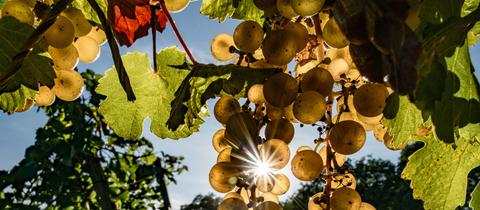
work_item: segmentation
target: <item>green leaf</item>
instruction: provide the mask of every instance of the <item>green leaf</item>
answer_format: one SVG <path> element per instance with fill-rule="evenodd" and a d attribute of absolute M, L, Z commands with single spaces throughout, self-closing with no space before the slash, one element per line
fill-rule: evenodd
<path fill-rule="evenodd" d="M 34 99 L 37 92 L 22 85 L 19 89 L 13 92 L 0 94 L 0 109 L 4 111 L 5 112 L 14 112 L 16 109 L 21 108 L 25 105 L 27 99 Z"/>
<path fill-rule="evenodd" d="M 44 53 L 40 53 L 36 48 L 28 54 L 18 72 L 7 82 L 3 91 L 6 92 L 12 92 L 18 90 L 23 85 L 34 90 L 38 90 L 38 84 L 46 85 L 51 88 L 54 84 L 55 72 L 51 65 L 51 59 Z M 12 62 L 12 58 L 18 53 L 20 49 L 33 31 L 33 29 L 30 25 L 20 22 L 12 17 L 7 16 L 0 19 L 0 39 L 2 40 L 0 43 L 0 75 L 4 74 L 8 65 Z"/>
<path fill-rule="evenodd" d="M 468 33 L 467 36 L 469 38 L 467 38 L 470 45 L 476 45 L 477 41 L 480 36 L 480 22 L 477 22 L 473 27 Z M 465 1 L 462 8 L 462 17 L 470 13 L 475 10 L 479 6 L 480 2 L 479 0 L 465 0 Z"/>
<path fill-rule="evenodd" d="M 197 120 L 202 117 L 203 110 L 208 99 L 225 94 L 231 95 L 237 97 L 244 97 L 247 89 L 254 84 L 262 83 L 270 76 L 281 71 L 280 69 L 255 69 L 243 67 L 235 65 L 226 65 L 220 66 L 212 65 L 198 64 L 193 66 L 192 70 L 189 74 L 175 94 L 175 100 L 172 101 L 171 106 L 173 108 L 167 123 L 168 128 L 174 130 L 181 126 L 190 126 Z"/>
<path fill-rule="evenodd" d="M 231 17 L 236 19 L 247 20 L 252 20 L 257 22 L 262 26 L 264 21 L 263 15 L 263 11 L 259 9 L 254 5 L 253 0 L 239 0 L 239 4 L 237 8 L 234 7 L 232 0 L 203 0 L 201 5 L 200 12 L 204 15 L 208 16 L 212 19 L 217 19 L 221 22 L 225 21 L 227 17 Z"/>
<path fill-rule="evenodd" d="M 469 172 L 476 167 L 480 166 L 480 142 L 478 136 L 473 139 L 458 138 L 456 146 L 442 142 L 433 136 L 431 136 L 422 140 L 426 145 L 409 157 L 409 160 L 402 174 L 402 178 L 411 180 L 414 198 L 424 200 L 424 209 L 447 210 L 453 209 L 465 203 L 467 182 L 467 177 Z"/>
<path fill-rule="evenodd" d="M 480 184 L 479 182 L 473 191 L 472 190 L 470 202 L 469 205 L 473 210 L 480 210 Z"/>
<path fill-rule="evenodd" d="M 99 25 L 101 25 L 100 21 L 98 17 L 98 16 L 94 10 L 90 5 L 87 0 L 74 0 L 71 5 L 81 10 L 87 19 L 92 21 L 98 24 Z M 96 0 L 96 1 L 104 13 L 106 14 L 108 4 L 106 0 Z"/>
<path fill-rule="evenodd" d="M 136 52 L 122 56 L 132 87 L 137 97 L 136 102 L 129 102 L 126 95 L 121 86 L 114 68 L 110 69 L 105 72 L 105 76 L 100 79 L 96 92 L 108 97 L 100 104 L 99 112 L 104 116 L 107 123 L 119 136 L 129 139 L 138 139 L 142 134 L 144 121 L 146 117 L 150 117 L 151 121 L 150 129 L 156 135 L 161 138 L 168 138 L 177 139 L 187 137 L 197 130 L 202 120 L 198 120 L 190 127 L 183 126 L 174 131 L 167 129 L 165 125 L 171 109 L 170 103 L 174 98 L 175 91 L 188 73 L 187 71 L 171 67 L 169 65 L 181 65 L 187 61 L 184 53 L 180 51 L 175 47 L 171 47 L 162 50 L 157 56 L 159 70 L 158 74 L 154 73 L 150 65 L 149 59 L 147 55 Z"/>

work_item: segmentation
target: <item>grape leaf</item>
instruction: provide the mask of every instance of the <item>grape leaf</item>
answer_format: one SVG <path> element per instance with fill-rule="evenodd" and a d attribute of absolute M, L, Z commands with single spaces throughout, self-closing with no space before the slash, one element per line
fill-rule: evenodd
<path fill-rule="evenodd" d="M 52 88 L 54 84 L 55 73 L 53 68 L 51 65 L 52 61 L 45 52 L 40 52 L 38 48 L 34 48 L 33 51 L 28 54 L 19 70 L 5 85 L 0 92 L 12 92 L 18 90 L 23 85 L 34 90 L 38 90 L 38 83 Z M 33 29 L 30 25 L 20 22 L 12 17 L 7 16 L 0 19 L 0 38 L 3 42 L 0 42 L 0 75 L 5 73 L 7 66 L 12 62 L 12 58 L 18 53 L 20 49 L 33 31 Z"/>
<path fill-rule="evenodd" d="M 200 114 L 208 99 L 225 94 L 232 95 L 238 97 L 244 97 L 247 89 L 252 85 L 258 83 L 262 83 L 270 76 L 281 71 L 280 69 L 255 69 L 233 65 L 218 66 L 214 65 L 196 64 L 175 94 L 175 99 L 171 104 L 172 110 L 169 118 L 167 122 L 167 127 L 175 131 L 180 126 L 184 126 L 191 127 L 197 119 L 201 118 Z"/>
<path fill-rule="evenodd" d="M 27 99 L 34 99 L 37 92 L 22 85 L 18 90 L 14 91 L 15 92 L 4 93 L 0 95 L 0 109 L 1 109 L 5 112 L 10 112 L 8 113 L 14 112 L 17 108 L 21 108 L 24 106 Z"/>
<path fill-rule="evenodd" d="M 480 183 L 479 183 L 472 192 L 471 195 L 471 197 L 469 205 L 473 210 L 480 210 Z"/>
<path fill-rule="evenodd" d="M 480 166 L 480 142 L 478 136 L 472 139 L 461 138 L 457 140 L 458 143 L 454 146 L 445 143 L 437 139 L 433 135 L 422 140 L 426 145 L 409 157 L 409 160 L 402 174 L 402 178 L 411 180 L 414 198 L 423 200 L 425 209 L 447 210 L 457 208 L 465 203 L 467 180 L 468 173 L 474 168 Z"/>
<path fill-rule="evenodd" d="M 134 102 L 129 102 L 119 82 L 114 68 L 106 71 L 105 76 L 100 79 L 96 92 L 108 97 L 100 104 L 99 112 L 104 116 L 107 123 L 118 135 L 128 139 L 137 139 L 142 135 L 142 131 L 145 118 L 149 117 L 151 120 L 150 128 L 153 133 L 161 138 L 168 138 L 177 139 L 186 137 L 197 131 L 202 120 L 198 119 L 191 127 L 182 126 L 174 131 L 168 130 L 165 125 L 168 117 L 167 113 L 171 110 L 170 103 L 174 98 L 174 94 L 181 82 L 189 72 L 185 70 L 170 67 L 170 65 L 181 65 L 187 61 L 184 53 L 180 51 L 175 47 L 170 47 L 162 50 L 158 53 L 157 58 L 159 71 L 158 74 L 154 73 L 150 65 L 147 54 L 143 54 L 138 52 L 130 53 L 122 57 L 133 88 L 138 99 Z"/>
<path fill-rule="evenodd" d="M 477 41 L 480 36 L 480 22 L 477 22 L 473 27 L 468 33 L 467 35 L 469 44 L 472 45 L 476 45 Z M 475 10 L 479 6 L 480 2 L 479 0 L 465 0 L 464 4 L 462 8 L 462 17 L 470 13 Z"/>
<path fill-rule="evenodd" d="M 86 0 L 74 0 L 71 5 L 76 8 L 81 10 L 85 16 L 85 18 L 99 25 L 101 25 L 101 23 L 95 11 Z M 107 4 L 108 6 L 107 0 L 96 0 L 97 3 L 105 14 L 106 10 L 107 12 Z"/>
<path fill-rule="evenodd" d="M 204 15 L 208 16 L 212 19 L 217 19 L 221 22 L 225 21 L 227 17 L 231 17 L 237 19 L 248 20 L 252 20 L 257 22 L 262 26 L 264 21 L 263 15 L 263 11 L 259 9 L 254 5 L 253 0 L 239 0 L 239 5 L 235 8 L 232 0 L 203 0 L 201 5 L 200 12 Z"/>

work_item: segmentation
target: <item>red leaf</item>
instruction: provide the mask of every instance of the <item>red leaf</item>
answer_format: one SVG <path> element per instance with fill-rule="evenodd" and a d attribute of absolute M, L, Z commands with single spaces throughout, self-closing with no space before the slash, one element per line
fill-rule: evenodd
<path fill-rule="evenodd" d="M 109 0 L 108 15 L 116 38 L 120 45 L 130 46 L 138 39 L 144 36 L 148 35 L 148 31 L 150 27 L 151 15 L 149 0 Z M 164 13 L 160 10 L 156 10 L 157 18 L 156 28 L 161 32 L 166 26 L 167 20 Z"/>

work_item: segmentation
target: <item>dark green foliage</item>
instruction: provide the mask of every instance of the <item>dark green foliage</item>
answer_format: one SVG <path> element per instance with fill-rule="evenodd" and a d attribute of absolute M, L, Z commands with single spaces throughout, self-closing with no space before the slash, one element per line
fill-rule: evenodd
<path fill-rule="evenodd" d="M 183 210 L 213 210 L 217 209 L 222 199 L 213 195 L 213 193 L 210 193 L 206 195 L 197 195 L 190 204 L 182 205 L 180 209 Z"/>

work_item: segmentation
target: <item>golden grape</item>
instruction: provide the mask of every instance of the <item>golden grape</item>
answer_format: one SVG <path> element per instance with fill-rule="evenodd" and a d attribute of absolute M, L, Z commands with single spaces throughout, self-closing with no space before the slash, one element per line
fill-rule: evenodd
<path fill-rule="evenodd" d="M 298 95 L 293 105 L 293 113 L 296 119 L 298 119 L 301 123 L 308 124 L 313 124 L 321 119 L 324 115 L 326 111 L 326 102 L 324 97 L 319 93 L 315 91 L 307 91 Z"/>
<path fill-rule="evenodd" d="M 56 48 L 64 48 L 69 46 L 74 41 L 75 35 L 75 30 L 73 25 L 71 21 L 67 18 L 63 16 L 58 16 L 58 17 L 54 24 L 44 33 L 45 41 L 50 45 Z"/>
<path fill-rule="evenodd" d="M 230 52 L 230 47 L 234 46 L 233 36 L 223 33 L 216 36 L 215 36 L 211 43 L 210 49 L 211 51 L 212 56 L 216 59 L 220 61 L 226 61 L 230 60 L 234 57 L 236 53 L 232 52 Z"/>
<path fill-rule="evenodd" d="M 216 103 L 214 107 L 214 115 L 217 120 L 218 121 L 223 124 L 226 124 L 227 120 L 231 117 L 230 116 L 236 113 L 240 112 L 240 105 L 236 99 L 234 97 L 230 96 L 222 96 Z"/>
<path fill-rule="evenodd" d="M 215 190 L 221 193 L 225 193 L 231 191 L 235 186 L 237 178 L 238 177 L 240 172 L 238 168 L 232 164 L 230 163 L 225 162 L 221 162 L 216 164 L 211 168 L 209 175 L 209 181 L 214 190 Z"/>
<path fill-rule="evenodd" d="M 325 0 L 291 0 L 291 5 L 295 12 L 300 15 L 304 17 L 311 16 L 318 13 L 322 8 L 325 2 Z"/>
<path fill-rule="evenodd" d="M 320 176 L 323 168 L 322 159 L 319 154 L 312 150 L 303 150 L 296 153 L 291 162 L 291 170 L 294 176 L 300 180 L 305 181 L 311 181 Z"/>
<path fill-rule="evenodd" d="M 355 121 L 347 120 L 348 121 L 343 121 L 336 124 L 335 123 L 333 127 L 330 131 L 330 142 L 333 149 L 340 154 L 349 155 L 354 153 L 361 149 L 365 143 L 366 137 L 365 129 L 362 125 Z"/>
<path fill-rule="evenodd" d="M 362 202 L 361 199 L 360 194 L 356 191 L 350 188 L 345 187 L 335 190 L 333 193 L 330 201 L 331 203 L 332 210 L 357 210 L 359 209 Z"/>
<path fill-rule="evenodd" d="M 73 44 L 77 50 L 79 56 L 79 60 L 85 63 L 91 63 L 97 60 L 100 54 L 100 48 L 98 42 L 91 38 L 87 36 L 84 36 L 77 39 L 76 40 Z"/>
<path fill-rule="evenodd" d="M 300 82 L 300 87 L 303 92 L 310 91 L 315 91 L 321 94 L 322 96 L 327 97 L 331 92 L 333 87 L 334 81 L 334 80 L 330 72 L 324 69 L 320 68 L 314 68 L 303 75 Z"/>
<path fill-rule="evenodd" d="M 380 115 L 383 111 L 386 105 L 386 100 L 389 94 L 387 88 L 381 84 L 372 83 L 363 85 L 358 89 L 356 91 L 353 98 L 353 103 L 357 112 L 364 116 L 369 117 L 374 117 Z"/>
<path fill-rule="evenodd" d="M 264 32 L 262 27 L 258 23 L 254 21 L 249 20 L 243 22 L 236 27 L 233 35 L 233 39 L 235 44 L 238 48 L 239 49 L 244 52 L 254 53 L 262 44 L 262 42 L 264 38 Z"/>
<path fill-rule="evenodd" d="M 270 104 L 276 107 L 285 107 L 291 104 L 295 99 L 297 95 L 298 91 L 298 86 L 297 82 L 293 77 L 288 74 L 282 73 L 277 73 L 269 78 L 264 84 L 263 93 L 266 101 Z"/>
<path fill-rule="evenodd" d="M 289 63 L 293 59 L 296 54 L 297 48 L 295 37 L 289 32 L 285 30 L 272 30 L 266 37 L 263 41 L 262 47 L 262 51 L 264 55 L 267 62 L 271 64 L 278 65 L 285 65 Z"/>
<path fill-rule="evenodd" d="M 218 207 L 218 210 L 248 210 L 248 208 L 244 202 L 243 200 L 234 197 L 223 200 Z"/>
<path fill-rule="evenodd" d="M 56 71 L 56 76 L 57 76 L 54 81 L 55 83 L 54 88 L 53 86 L 53 91 L 58 98 L 65 101 L 73 101 L 77 99 L 82 94 L 84 87 L 84 82 L 82 77 L 78 72 L 70 70 L 59 70 L 61 71 Z"/>
<path fill-rule="evenodd" d="M 270 192 L 276 195 L 282 195 L 286 193 L 290 187 L 290 181 L 288 177 L 284 174 L 276 174 L 274 180 L 275 178 L 275 181 L 273 189 Z"/>
<path fill-rule="evenodd" d="M 1 11 L 1 13 L 2 17 L 9 16 L 11 16 L 15 18 L 19 21 L 26 24 L 33 25 L 35 16 L 32 10 L 28 4 L 20 0 L 14 0 L 10 1 L 7 1 L 4 5 Z"/>
<path fill-rule="evenodd" d="M 338 24 L 334 18 L 330 18 L 326 23 L 323 29 L 323 38 L 326 43 L 331 46 L 335 48 L 341 48 L 346 47 L 349 43 L 348 39 L 346 37 L 343 33 L 338 25 Z"/>
<path fill-rule="evenodd" d="M 265 137 L 268 139 L 279 139 L 283 140 L 286 144 L 289 144 L 292 140 L 294 136 L 295 130 L 293 124 L 288 121 L 289 120 L 283 119 L 279 119 L 277 120 L 273 120 L 268 123 L 265 130 Z"/>
<path fill-rule="evenodd" d="M 55 95 L 53 91 L 54 90 L 52 90 L 46 86 L 40 86 L 38 92 L 35 97 L 35 105 L 40 106 L 49 106 L 54 103 L 55 99 Z"/>

